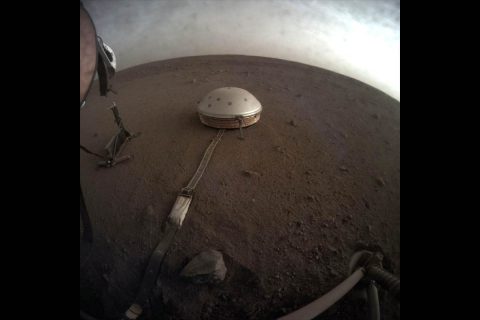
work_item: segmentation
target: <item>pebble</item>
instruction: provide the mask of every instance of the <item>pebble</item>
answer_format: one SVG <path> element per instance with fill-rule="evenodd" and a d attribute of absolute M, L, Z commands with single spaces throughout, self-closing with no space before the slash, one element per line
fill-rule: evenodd
<path fill-rule="evenodd" d="M 368 201 L 366 200 L 364 200 L 364 204 L 367 209 L 370 209 L 370 205 Z"/>
<path fill-rule="evenodd" d="M 376 182 L 378 186 L 385 186 L 385 182 L 381 177 L 377 177 L 376 180 Z"/>
<path fill-rule="evenodd" d="M 256 176 L 260 176 L 260 174 L 258 172 L 250 170 L 243 170 L 243 174 L 248 177 Z"/>

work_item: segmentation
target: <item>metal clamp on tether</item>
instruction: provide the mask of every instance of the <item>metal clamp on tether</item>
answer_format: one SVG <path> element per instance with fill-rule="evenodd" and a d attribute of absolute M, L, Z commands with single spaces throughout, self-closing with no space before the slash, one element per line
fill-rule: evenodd
<path fill-rule="evenodd" d="M 179 196 L 190 197 L 194 196 L 193 195 L 193 192 L 194 190 L 190 188 L 186 187 L 184 187 L 183 189 L 182 187 L 180 194 L 179 192 Z"/>

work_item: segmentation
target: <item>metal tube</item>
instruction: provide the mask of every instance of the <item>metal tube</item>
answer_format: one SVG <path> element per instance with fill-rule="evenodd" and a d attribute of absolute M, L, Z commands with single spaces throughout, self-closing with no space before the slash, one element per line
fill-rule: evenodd
<path fill-rule="evenodd" d="M 375 282 L 376 281 L 370 281 L 370 282 L 367 288 L 368 297 L 369 305 L 369 319 L 372 320 L 380 320 L 380 310 L 378 292 Z"/>
<path fill-rule="evenodd" d="M 363 278 L 365 274 L 365 270 L 363 268 L 359 268 L 340 284 L 330 291 L 318 299 L 303 307 L 289 314 L 282 317 L 278 318 L 278 320 L 309 320 L 319 315 L 326 310 L 335 303 L 347 293 Z"/>
<path fill-rule="evenodd" d="M 368 268 L 368 276 L 374 280 L 387 290 L 388 292 L 400 301 L 400 281 L 397 277 L 381 268 L 374 266 Z"/>

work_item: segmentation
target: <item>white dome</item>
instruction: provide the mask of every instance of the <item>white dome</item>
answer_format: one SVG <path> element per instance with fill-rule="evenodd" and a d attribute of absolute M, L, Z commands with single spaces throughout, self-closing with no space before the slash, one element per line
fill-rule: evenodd
<path fill-rule="evenodd" d="M 200 102 L 198 105 L 198 113 L 205 116 L 217 118 L 225 118 L 229 119 L 241 117 L 247 117 L 258 114 L 262 111 L 262 107 L 259 101 L 249 92 L 243 89 L 235 87 L 225 87 L 216 89 L 207 94 Z"/>

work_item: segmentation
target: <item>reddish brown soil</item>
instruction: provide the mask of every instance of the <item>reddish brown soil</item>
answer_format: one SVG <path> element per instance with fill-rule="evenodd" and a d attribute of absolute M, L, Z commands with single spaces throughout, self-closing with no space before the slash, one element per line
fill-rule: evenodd
<path fill-rule="evenodd" d="M 241 56 L 203 56 L 177 59 L 146 64 L 118 72 L 115 88 L 119 93 L 108 98 L 98 96 L 98 84 L 94 84 L 85 108 L 81 110 L 81 143 L 99 153 L 116 130 L 111 112 L 107 108 L 112 100 L 116 102 L 127 129 L 143 133 L 126 146 L 124 154 L 134 154 L 134 159 L 110 169 L 96 169 L 96 158 L 80 152 L 80 177 L 93 226 L 94 244 L 88 255 L 81 256 L 80 289 L 81 308 L 99 317 L 113 318 L 124 312 L 134 298 L 150 254 L 162 236 L 161 227 L 180 189 L 187 184 L 216 130 L 202 125 L 196 114 L 196 102 L 211 90 L 226 86 L 242 87 L 254 94 L 264 107 L 261 121 L 245 130 L 245 140 L 238 139 L 239 130 L 227 131 L 217 147 L 204 176 L 198 185 L 190 210 L 164 262 L 158 281 L 143 319 L 270 319 L 286 313 L 322 295 L 341 281 L 348 273 L 349 256 L 358 248 L 364 246 L 379 246 L 386 253 L 385 267 L 395 274 L 400 275 L 400 103 L 368 85 L 323 69 L 276 59 Z M 179 278 L 180 271 L 190 258 L 209 247 L 223 252 L 228 270 L 226 281 L 216 286 L 188 284 Z M 367 319 L 362 303 L 351 293 L 318 319 Z M 381 290 L 381 306 L 384 319 L 399 319 L 399 305 Z M 245 176 L 244 170 L 255 171 L 259 175 Z"/>

